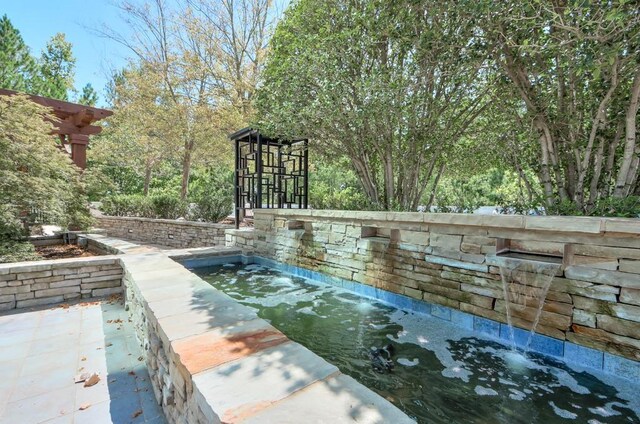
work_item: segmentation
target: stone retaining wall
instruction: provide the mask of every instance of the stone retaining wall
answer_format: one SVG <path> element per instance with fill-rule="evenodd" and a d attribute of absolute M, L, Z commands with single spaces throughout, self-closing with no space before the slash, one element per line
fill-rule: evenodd
<path fill-rule="evenodd" d="M 107 236 L 176 248 L 184 248 L 225 245 L 225 230 L 233 228 L 231 225 L 186 221 L 129 217 L 96 216 L 96 225 L 105 231 Z"/>
<path fill-rule="evenodd" d="M 241 305 L 160 252 L 138 255 L 124 254 L 122 260 L 125 269 L 126 303 L 133 324 L 145 351 L 145 358 L 156 397 L 170 423 L 209 424 L 232 422 L 283 422 L 282 415 L 289 422 L 306 422 L 311 415 L 314 422 L 348 422 L 353 421 L 407 423 L 413 422 L 391 403 L 355 381 L 310 351 L 287 338 L 264 320 L 258 318 L 254 310 Z M 218 253 L 218 265 L 240 256 L 240 250 L 227 249 Z M 206 259 L 208 265 L 213 265 L 215 257 L 211 255 Z"/>
<path fill-rule="evenodd" d="M 506 322 L 504 295 L 499 267 L 492 265 L 492 256 L 499 249 L 555 256 L 564 262 L 564 269 L 554 277 L 544 305 L 537 331 L 556 339 L 569 341 L 636 360 L 640 360 L 640 220 L 573 217 L 484 216 L 478 215 L 332 211 L 283 209 L 279 210 L 255 210 L 254 241 L 256 254 L 331 275 L 501 322 Z M 529 328 L 536 308 L 526 308 L 513 319 L 515 326 Z"/>
<path fill-rule="evenodd" d="M 113 257 L 61 259 L 57 260 L 0 264 L 0 310 L 6 310 L 58 303 L 75 299 L 82 299 L 105 296 L 122 292 L 122 267 L 118 258 Z"/>
<path fill-rule="evenodd" d="M 254 249 L 253 228 L 243 228 L 241 229 L 229 229 L 225 231 L 225 245 L 229 247 L 237 247 L 243 249 Z"/>

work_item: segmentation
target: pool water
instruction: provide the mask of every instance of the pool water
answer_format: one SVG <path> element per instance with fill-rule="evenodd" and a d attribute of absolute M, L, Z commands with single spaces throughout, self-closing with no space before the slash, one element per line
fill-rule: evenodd
<path fill-rule="evenodd" d="M 434 317 L 406 312 L 337 287 L 297 277 L 261 266 L 228 264 L 220 267 L 200 268 L 193 270 L 215 287 L 245 305 L 256 309 L 259 316 L 268 321 L 291 339 L 303 345 L 394 404 L 417 421 L 423 423 L 585 423 L 640 423 L 639 385 L 606 374 L 583 370 L 532 353 L 524 357 L 498 341 L 475 335 L 471 332 Z M 395 346 L 395 369 L 390 373 L 380 374 L 373 369 L 369 355 L 371 347 L 381 347 L 389 343 Z"/>

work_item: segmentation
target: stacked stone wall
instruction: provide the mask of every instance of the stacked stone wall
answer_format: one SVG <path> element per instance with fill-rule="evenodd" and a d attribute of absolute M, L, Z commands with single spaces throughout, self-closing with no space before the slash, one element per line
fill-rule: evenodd
<path fill-rule="evenodd" d="M 244 250 L 252 250 L 254 247 L 253 228 L 244 228 L 242 229 L 229 229 L 225 231 L 225 245 L 228 247 L 236 247 L 240 248 Z"/>
<path fill-rule="evenodd" d="M 96 218 L 98 227 L 104 230 L 107 236 L 151 244 L 176 248 L 186 248 L 225 245 L 225 230 L 233 228 L 229 225 L 188 221 L 124 217 L 101 216 Z"/>
<path fill-rule="evenodd" d="M 492 256 L 499 249 L 556 256 L 564 261 L 564 267 L 552 280 L 536 332 L 640 361 L 640 220 L 563 217 L 485 216 L 472 215 L 286 210 L 256 210 L 254 240 L 256 254 L 273 259 L 429 302 L 442 305 L 501 322 L 506 322 L 504 294 L 499 268 L 492 264 Z M 519 327 L 529 329 L 537 308 L 527 307 L 517 313 L 512 322 Z"/>
<path fill-rule="evenodd" d="M 52 261 L 44 261 L 0 264 L 0 311 L 58 303 L 76 299 L 84 299 L 107 296 L 113 294 L 122 292 L 122 268 L 119 259 L 112 257 L 98 258 L 64 259 Z"/>

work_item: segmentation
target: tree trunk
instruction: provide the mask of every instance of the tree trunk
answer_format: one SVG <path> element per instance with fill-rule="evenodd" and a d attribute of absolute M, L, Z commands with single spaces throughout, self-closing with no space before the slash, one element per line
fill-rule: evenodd
<path fill-rule="evenodd" d="M 147 196 L 149 192 L 149 188 L 152 174 L 152 168 L 150 164 L 148 164 L 145 166 L 144 187 L 143 192 L 144 196 Z"/>
<path fill-rule="evenodd" d="M 188 193 L 188 188 L 190 176 L 190 170 L 191 166 L 193 145 L 194 145 L 193 141 L 185 142 L 185 150 L 182 163 L 182 170 L 181 193 L 181 200 L 186 200 Z"/>
<path fill-rule="evenodd" d="M 446 166 L 444 162 L 441 164 L 433 184 L 429 200 L 426 206 L 426 212 L 430 212 L 431 207 L 432 207 L 436 197 L 436 192 L 439 182 L 440 179 L 445 170 Z"/>
<path fill-rule="evenodd" d="M 630 172 L 632 169 L 636 147 L 636 118 L 638 110 L 640 93 L 640 66 L 634 77 L 630 100 L 625 119 L 625 144 L 623 160 L 619 170 L 616 182 L 616 186 L 614 192 L 614 197 L 624 198 L 629 192 L 630 186 L 629 182 L 630 178 Z"/>

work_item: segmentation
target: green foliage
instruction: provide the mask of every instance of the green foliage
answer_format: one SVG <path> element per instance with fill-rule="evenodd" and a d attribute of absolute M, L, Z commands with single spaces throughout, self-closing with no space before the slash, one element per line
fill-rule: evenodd
<path fill-rule="evenodd" d="M 73 89 L 75 59 L 72 52 L 72 45 L 67 41 L 63 33 L 58 33 L 48 42 L 41 56 L 40 65 L 41 84 L 37 94 L 48 97 L 64 100 L 68 100 L 68 91 Z"/>
<path fill-rule="evenodd" d="M 210 222 L 217 222 L 231 213 L 233 208 L 233 170 L 225 168 L 211 168 L 204 171 L 193 171 L 192 178 L 190 184 L 190 199 L 194 204 L 189 216 L 190 219 L 199 220 Z"/>
<path fill-rule="evenodd" d="M 159 219 L 174 219 L 186 216 L 188 207 L 187 203 L 181 200 L 179 196 L 167 193 L 162 193 L 149 196 L 139 195 L 115 195 L 105 198 L 102 202 L 101 211 L 107 215 L 118 216 L 141 217 Z"/>
<path fill-rule="evenodd" d="M 493 168 L 487 172 L 474 174 L 463 178 L 445 178 L 439 186 L 437 194 L 437 211 L 442 212 L 469 213 L 482 206 L 495 206 L 504 213 L 528 214 L 531 210 L 538 210 L 542 205 L 541 197 L 538 192 L 528 193 L 522 180 L 514 172 Z M 532 174 L 528 178 L 535 178 Z"/>
<path fill-rule="evenodd" d="M 157 194 L 148 197 L 150 200 L 152 209 L 156 218 L 167 219 L 175 219 L 186 216 L 188 207 L 187 202 L 183 200 L 178 196 L 167 193 Z"/>
<path fill-rule="evenodd" d="M 640 218 L 640 196 L 630 196 L 623 198 L 611 197 L 599 199 L 592 209 L 585 211 L 576 207 L 575 203 L 568 201 L 559 202 L 548 209 L 548 215 L 591 216 L 634 218 Z"/>
<path fill-rule="evenodd" d="M 303 131 L 329 160 L 347 155 L 370 203 L 385 209 L 414 210 L 427 189 L 441 157 L 461 140 L 488 101 L 487 93 L 492 87 L 486 73 L 481 71 L 488 61 L 473 50 L 459 47 L 470 45 L 476 36 L 468 16 L 452 2 L 399 0 L 395 1 L 371 0 L 301 0 L 293 3 L 278 26 L 271 42 L 271 51 L 257 95 L 258 127 L 273 135 L 294 136 Z"/>
<path fill-rule="evenodd" d="M 310 206 L 316 209 L 359 210 L 369 210 L 373 208 L 365 194 L 363 192 L 360 184 L 354 172 L 345 168 L 345 164 L 328 164 L 320 163 L 310 169 L 309 178 L 309 202 Z"/>
<path fill-rule="evenodd" d="M 104 214 L 114 216 L 131 216 L 155 218 L 155 215 L 150 198 L 142 195 L 112 195 L 102 200 L 101 210 Z"/>
<path fill-rule="evenodd" d="M 79 96 L 75 102 L 81 104 L 91 106 L 95 106 L 97 102 L 98 98 L 98 94 L 90 83 L 88 83 L 83 87 Z"/>
<path fill-rule="evenodd" d="M 9 89 L 19 91 L 30 91 L 32 87 L 32 82 L 36 68 L 35 60 L 31 57 L 29 48 L 24 42 L 19 32 L 11 23 L 5 14 L 0 20 L 0 88 Z"/>
<path fill-rule="evenodd" d="M 224 168 L 213 168 L 206 170 L 195 170 L 191 181 L 189 202 L 181 200 L 179 190 L 179 177 L 166 181 L 150 195 L 146 196 L 140 194 L 126 195 L 112 195 L 103 199 L 101 211 L 108 215 L 171 219 L 182 217 L 192 220 L 216 222 L 225 217 L 232 211 L 233 189 L 233 174 L 231 170 Z"/>
<path fill-rule="evenodd" d="M 37 60 L 31 55 L 29 47 L 25 44 L 19 32 L 11 23 L 5 14 L 0 20 L 0 87 L 21 92 L 64 100 L 68 100 L 68 92 L 74 90 L 74 78 L 75 60 L 72 50 L 72 45 L 66 39 L 64 33 L 58 33 L 51 38 L 41 53 L 41 57 Z M 97 100 L 97 94 L 89 84 L 83 88 L 80 98 L 81 103 L 93 106 Z"/>
<path fill-rule="evenodd" d="M 36 253 L 35 248 L 32 243 L 24 241 L 20 241 L 1 239 L 0 237 L 0 263 L 6 263 L 28 261 L 38 260 L 42 258 Z"/>
<path fill-rule="evenodd" d="M 14 238 L 27 232 L 30 223 L 28 212 L 38 211 L 46 215 L 49 224 L 57 224 L 64 228 L 85 229 L 90 223 L 90 219 L 84 185 L 78 169 L 72 163 L 68 155 L 56 147 L 55 140 L 50 134 L 51 125 L 46 121 L 53 118 L 47 109 L 32 102 L 25 95 L 0 96 L 0 175 L 0 199 L 1 237 L 6 238 Z"/>

